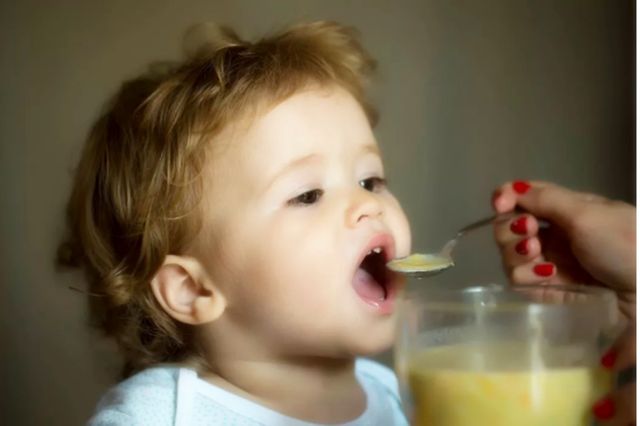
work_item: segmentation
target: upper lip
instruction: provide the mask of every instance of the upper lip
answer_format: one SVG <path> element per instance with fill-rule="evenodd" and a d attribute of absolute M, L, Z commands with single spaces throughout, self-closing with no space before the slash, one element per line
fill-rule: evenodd
<path fill-rule="evenodd" d="M 373 235 L 370 239 L 367 244 L 362 251 L 359 259 L 356 265 L 356 269 L 359 268 L 362 263 L 369 252 L 376 248 L 381 248 L 385 260 L 385 264 L 394 259 L 395 257 L 395 241 L 393 237 L 388 233 L 379 233 Z"/>

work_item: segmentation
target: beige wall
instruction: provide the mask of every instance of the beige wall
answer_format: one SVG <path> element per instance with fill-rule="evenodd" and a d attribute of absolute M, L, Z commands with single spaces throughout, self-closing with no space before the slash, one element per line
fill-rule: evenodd
<path fill-rule="evenodd" d="M 85 327 L 85 300 L 65 287 L 78 282 L 77 277 L 55 275 L 52 263 L 53 251 L 62 230 L 62 209 L 81 142 L 100 105 L 122 79 L 138 72 L 151 60 L 177 56 L 180 37 L 186 26 L 205 19 L 235 25 L 247 37 L 301 19 L 332 19 L 360 27 L 367 46 L 381 62 L 381 80 L 375 92 L 384 116 L 378 131 L 393 187 L 412 220 L 416 249 L 436 248 L 461 224 L 488 213 L 489 191 L 505 179 L 534 177 L 558 181 L 575 188 L 600 192 L 612 197 L 634 199 L 634 165 L 632 1 L 451 0 L 341 1 L 281 0 L 191 1 L 70 1 L 4 1 L 0 7 L 0 233 L 0 309 L 2 317 L 0 424 L 65 425 L 81 424 L 91 412 L 99 395 L 110 385 L 114 357 Z M 450 285 L 502 280 L 489 233 L 472 238 L 459 249 L 459 269 L 441 278 Z"/>

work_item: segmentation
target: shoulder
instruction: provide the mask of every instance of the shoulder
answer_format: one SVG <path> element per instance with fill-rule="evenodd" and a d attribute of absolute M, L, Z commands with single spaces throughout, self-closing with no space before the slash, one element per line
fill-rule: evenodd
<path fill-rule="evenodd" d="M 399 393 L 398 381 L 394 371 L 378 362 L 364 358 L 358 358 L 356 362 L 356 374 L 357 374 L 385 388 L 385 390 L 394 395 L 398 395 Z"/>
<path fill-rule="evenodd" d="M 106 393 L 99 403 L 95 414 L 89 422 L 89 426 L 141 426 L 148 425 L 161 426 L 173 424 L 176 408 L 176 398 L 179 368 L 168 367 L 170 368 L 152 368 L 141 372 L 120 383 Z"/>

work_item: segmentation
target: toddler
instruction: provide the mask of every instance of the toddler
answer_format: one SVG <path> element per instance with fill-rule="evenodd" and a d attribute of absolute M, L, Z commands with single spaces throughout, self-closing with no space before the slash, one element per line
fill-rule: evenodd
<path fill-rule="evenodd" d="M 364 92 L 376 65 L 349 29 L 334 23 L 321 22 L 295 27 L 250 44 L 227 29 L 211 30 L 183 62 L 156 65 L 139 77 L 124 83 L 91 130 L 78 167 L 68 208 L 69 236 L 60 247 L 59 262 L 85 271 L 93 315 L 102 331 L 115 339 L 125 361 L 124 380 L 103 397 L 89 425 L 226 425 L 305 426 L 317 425 L 382 426 L 408 425 L 400 406 L 396 377 L 391 370 L 364 357 L 390 348 L 394 335 L 394 302 L 403 282 L 384 267 L 387 261 L 410 253 L 410 230 L 402 209 L 386 186 L 382 160 L 372 129 L 377 117 Z"/>

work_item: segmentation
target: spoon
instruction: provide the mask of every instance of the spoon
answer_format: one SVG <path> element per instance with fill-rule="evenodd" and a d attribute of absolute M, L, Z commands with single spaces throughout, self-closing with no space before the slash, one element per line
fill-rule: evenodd
<path fill-rule="evenodd" d="M 455 264 L 451 255 L 453 250 L 461 238 L 468 233 L 483 227 L 500 222 L 506 221 L 524 213 L 522 210 L 515 210 L 510 212 L 496 215 L 483 219 L 466 226 L 458 231 L 458 233 L 452 239 L 447 242 L 439 253 L 424 254 L 418 253 L 404 257 L 395 259 L 387 263 L 387 267 L 396 272 L 404 274 L 408 276 L 420 279 L 436 275 L 454 266 Z"/>

